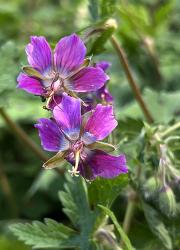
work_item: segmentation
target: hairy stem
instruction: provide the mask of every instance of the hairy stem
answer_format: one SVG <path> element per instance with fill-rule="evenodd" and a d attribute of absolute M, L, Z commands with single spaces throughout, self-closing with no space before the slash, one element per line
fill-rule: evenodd
<path fill-rule="evenodd" d="M 141 94 L 140 90 L 131 72 L 127 58 L 127 57 L 124 51 L 121 47 L 118 42 L 114 36 L 111 37 L 111 42 L 118 55 L 120 60 L 122 64 L 127 78 L 130 86 L 138 103 L 144 114 L 146 118 L 149 123 L 153 123 L 153 118 L 142 97 Z"/>
<path fill-rule="evenodd" d="M 180 129 L 180 122 L 179 122 L 175 124 L 163 132 L 161 133 L 161 137 L 165 137 L 166 136 L 172 132 L 178 129 L 179 127 Z"/>
<path fill-rule="evenodd" d="M 130 230 L 131 222 L 134 215 L 135 210 L 136 202 L 137 195 L 136 192 L 133 191 L 132 190 L 130 195 L 129 193 L 128 202 L 125 215 L 123 223 L 123 226 L 124 232 L 128 234 Z"/>
<path fill-rule="evenodd" d="M 14 122 L 6 112 L 4 108 L 0 107 L 0 114 L 1 116 L 7 124 L 11 130 L 12 133 L 19 139 L 20 139 L 24 145 L 31 149 L 31 150 L 37 157 L 43 161 L 43 162 L 48 160 L 48 158 L 44 152 L 41 149 L 26 133 L 23 129 Z M 63 170 L 56 168 L 55 171 L 62 174 Z"/>
<path fill-rule="evenodd" d="M 11 128 L 11 132 L 17 137 L 27 146 L 42 160 L 47 162 L 48 158 L 44 153 L 34 142 L 25 132 L 22 128 L 21 128 L 12 120 L 11 119 L 7 113 L 6 113 L 5 109 L 1 108 L 0 109 L 0 114 L 1 116 L 10 128 Z"/>
<path fill-rule="evenodd" d="M 123 223 L 123 229 L 126 234 L 128 234 L 130 230 L 131 225 L 134 215 L 136 207 L 136 203 L 138 198 L 138 193 L 134 190 L 131 187 L 131 189 L 128 196 L 128 202 Z M 136 179 L 139 180 L 141 173 L 141 166 L 140 163 L 137 167 L 136 172 Z M 120 244 L 121 247 L 123 247 L 123 241 L 121 241 Z"/>

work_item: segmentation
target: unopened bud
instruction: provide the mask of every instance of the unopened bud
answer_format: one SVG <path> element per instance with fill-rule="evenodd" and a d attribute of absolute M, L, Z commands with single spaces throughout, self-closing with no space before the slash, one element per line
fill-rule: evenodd
<path fill-rule="evenodd" d="M 144 44 L 145 44 L 148 48 L 151 53 L 154 54 L 154 41 L 151 37 L 147 36 L 143 39 Z"/>
<path fill-rule="evenodd" d="M 111 18 L 107 20 L 105 24 L 105 26 L 109 27 L 107 28 L 112 28 L 117 29 L 118 26 L 116 20 L 112 18 Z"/>
<path fill-rule="evenodd" d="M 143 187 L 144 195 L 145 199 L 149 200 L 150 199 L 152 198 L 155 193 L 159 190 L 161 184 L 159 179 L 154 177 L 150 177 L 146 182 Z"/>
<path fill-rule="evenodd" d="M 160 190 L 159 197 L 159 207 L 162 213 L 165 215 L 170 217 L 171 216 L 175 216 L 177 211 L 176 201 L 175 196 L 172 190 L 169 186 L 165 185 L 167 186 L 165 186 Z"/>

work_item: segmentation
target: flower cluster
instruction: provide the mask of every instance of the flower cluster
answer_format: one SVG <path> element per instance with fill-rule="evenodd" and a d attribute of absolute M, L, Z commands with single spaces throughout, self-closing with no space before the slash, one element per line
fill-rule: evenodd
<path fill-rule="evenodd" d="M 105 71 L 109 67 L 109 63 L 103 61 L 92 65 L 89 59 L 85 58 L 86 52 L 86 48 L 82 40 L 76 34 L 72 34 L 61 39 L 57 44 L 53 52 L 48 43 L 44 37 L 31 37 L 31 42 L 27 45 L 26 50 L 27 58 L 30 65 L 22 67 L 24 72 L 19 75 L 17 79 L 18 83 L 17 87 L 35 95 L 41 96 L 43 100 L 47 101 L 44 107 L 52 112 L 52 117 L 49 119 L 45 118 L 41 118 L 35 126 L 38 130 L 42 146 L 47 151 L 57 152 L 56 155 L 46 162 L 43 166 L 46 168 L 54 168 L 62 161 L 67 160 L 73 167 L 69 171 L 72 176 L 76 176 L 81 175 L 88 180 L 92 180 L 98 176 L 105 178 L 112 178 L 122 173 L 127 173 L 126 159 L 124 155 L 115 156 L 107 154 L 115 149 L 114 146 L 102 141 L 110 134 L 117 125 L 112 106 L 113 98 L 107 88 L 107 83 L 109 78 Z M 84 94 L 86 96 L 79 96 Z"/>

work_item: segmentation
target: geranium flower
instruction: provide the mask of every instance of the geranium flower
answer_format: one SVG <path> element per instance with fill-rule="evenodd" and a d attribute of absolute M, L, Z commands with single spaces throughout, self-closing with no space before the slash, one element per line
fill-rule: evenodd
<path fill-rule="evenodd" d="M 85 60 L 86 48 L 83 42 L 76 34 L 72 34 L 61 39 L 57 44 L 53 53 L 45 38 L 41 36 L 40 37 L 34 36 L 31 37 L 31 42 L 27 45 L 26 50 L 27 58 L 30 65 L 23 68 L 25 73 L 20 73 L 17 79 L 18 83 L 17 87 L 22 89 L 30 93 L 41 96 L 47 98 L 47 108 L 54 106 L 61 101 L 61 94 L 64 92 L 74 96 L 76 91 L 81 93 L 86 92 L 95 91 L 102 87 L 109 78 L 101 68 L 92 67 L 87 65 L 87 60 Z"/>
<path fill-rule="evenodd" d="M 106 80 L 106 82 L 101 88 L 96 91 L 96 94 L 99 99 L 103 102 L 107 104 L 112 104 L 113 102 L 113 97 L 110 93 L 107 87 L 108 80 L 107 82 Z M 97 62 L 95 66 L 101 68 L 104 72 L 109 68 L 111 64 L 109 62 L 105 61 L 100 61 L 98 64 Z"/>
<path fill-rule="evenodd" d="M 46 168 L 52 168 L 57 166 L 64 158 L 73 165 L 72 169 L 70 173 L 75 176 L 80 174 L 87 179 L 91 180 L 99 176 L 106 178 L 112 178 L 123 173 L 127 173 L 126 159 L 124 155 L 114 156 L 106 153 L 115 149 L 113 146 L 109 144 L 101 142 L 100 141 L 107 137 L 117 125 L 117 122 L 114 117 L 112 105 L 105 106 L 98 104 L 95 109 L 81 116 L 81 100 L 66 95 L 63 95 L 61 103 L 53 109 L 53 119 L 49 119 L 43 118 L 39 119 L 39 123 L 34 126 L 38 128 L 42 146 L 45 150 L 50 151 L 59 152 L 43 165 Z M 102 151 L 106 149 L 106 152 Z"/>
<path fill-rule="evenodd" d="M 103 105 L 113 104 L 114 99 L 112 95 L 110 93 L 107 86 L 108 82 L 108 79 L 103 86 L 99 89 L 97 91 L 86 94 L 86 97 L 82 99 L 85 101 L 83 102 L 87 105 L 83 105 L 83 113 L 84 113 L 89 111 L 95 107 L 96 103 L 100 101 Z M 105 61 L 101 61 L 95 64 L 96 69 L 97 67 L 101 68 L 104 72 L 110 67 L 111 64 L 109 62 Z"/>

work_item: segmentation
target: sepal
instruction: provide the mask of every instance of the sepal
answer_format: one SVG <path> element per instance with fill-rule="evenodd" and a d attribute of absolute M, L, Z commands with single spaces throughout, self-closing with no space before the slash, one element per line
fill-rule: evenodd
<path fill-rule="evenodd" d="M 34 77 L 36 77 L 42 80 L 46 80 L 45 79 L 37 70 L 30 66 L 23 66 L 22 69 L 24 72 L 25 73 L 29 76 Z"/>
<path fill-rule="evenodd" d="M 43 164 L 43 168 L 48 169 L 50 169 L 62 166 L 63 165 L 65 161 L 64 156 L 65 158 L 66 154 L 65 152 L 58 152 L 56 155 L 51 158 L 46 162 Z"/>
<path fill-rule="evenodd" d="M 89 145 L 88 144 L 88 148 L 90 148 L 92 150 L 96 149 L 101 150 L 107 153 L 114 151 L 116 149 L 114 145 L 113 147 L 113 145 L 108 143 L 102 142 L 96 141 L 98 142 L 93 143 Z"/>

